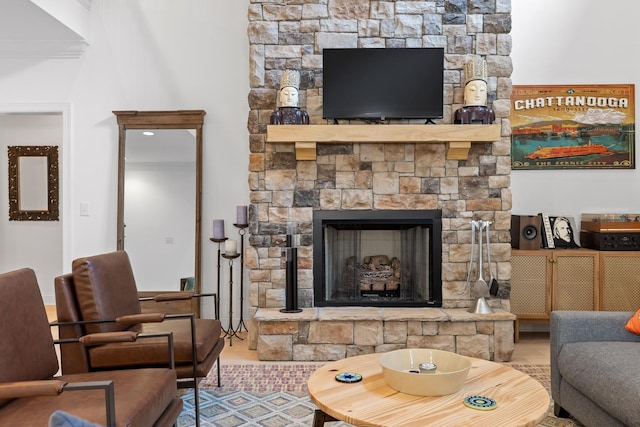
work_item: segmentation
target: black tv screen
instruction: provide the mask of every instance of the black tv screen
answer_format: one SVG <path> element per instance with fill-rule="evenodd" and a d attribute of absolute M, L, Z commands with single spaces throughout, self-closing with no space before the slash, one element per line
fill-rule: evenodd
<path fill-rule="evenodd" d="M 341 49 L 323 49 L 323 119 L 356 119 L 375 120 L 398 119 L 426 119 L 443 118 L 443 82 L 444 48 L 339 48 Z"/>

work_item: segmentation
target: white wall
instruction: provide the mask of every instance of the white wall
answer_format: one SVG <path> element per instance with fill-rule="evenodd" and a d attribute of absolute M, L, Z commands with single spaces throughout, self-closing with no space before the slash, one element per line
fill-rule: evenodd
<path fill-rule="evenodd" d="M 59 274 L 62 264 L 62 217 L 57 221 L 10 221 L 8 215 L 9 209 L 8 186 L 8 165 L 7 146 L 58 146 L 58 163 L 62 167 L 62 145 L 63 135 L 61 114 L 24 114 L 0 115 L 0 176 L 0 243 L 0 272 L 10 271 L 25 267 L 33 268 L 41 286 L 42 292 L 48 295 L 53 295 L 53 278 Z"/>
<path fill-rule="evenodd" d="M 69 272 L 72 258 L 116 250 L 117 126 L 112 110 L 153 110 L 202 109 L 207 112 L 204 125 L 203 222 L 203 284 L 205 292 L 215 290 L 215 247 L 209 240 L 212 234 L 211 223 L 214 218 L 225 219 L 228 234 L 236 232 L 228 228 L 235 220 L 235 205 L 248 205 L 248 134 L 247 130 L 248 60 L 247 22 L 248 0 L 92 0 L 89 45 L 81 59 L 0 59 L 0 90 L 2 103 L 71 103 L 70 189 L 65 200 L 71 212 L 70 245 L 67 258 L 63 262 Z M 49 304 L 54 302 L 52 291 L 41 284 L 45 300 Z M 89 202 L 89 216 L 79 216 L 80 202 Z M 223 294 L 222 313 L 228 312 Z M 212 308 L 205 308 L 204 315 L 213 314 Z"/>
<path fill-rule="evenodd" d="M 640 107 L 638 95 L 640 80 L 640 59 L 636 54 L 640 47 L 637 31 L 640 2 L 633 0 L 614 0 L 604 3 L 597 0 L 512 0 L 513 22 L 512 36 L 513 44 L 512 56 L 513 66 L 512 80 L 514 85 L 555 84 L 610 84 L 631 83 L 636 85 L 636 110 Z M 536 214 L 540 212 L 573 215 L 579 222 L 581 213 L 640 213 L 640 169 L 623 171 L 597 170 L 512 171 L 513 214 Z"/>

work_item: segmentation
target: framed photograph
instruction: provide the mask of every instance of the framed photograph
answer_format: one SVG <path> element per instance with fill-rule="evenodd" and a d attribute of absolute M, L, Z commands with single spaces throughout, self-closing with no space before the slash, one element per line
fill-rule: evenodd
<path fill-rule="evenodd" d="M 579 234 L 579 230 L 573 217 L 564 215 L 554 216 L 553 215 L 541 213 L 542 222 L 542 246 L 547 249 L 566 248 L 579 248 L 580 246 L 578 239 Z"/>
<path fill-rule="evenodd" d="M 619 84 L 617 85 L 546 85 L 530 86 L 514 85 L 511 98 L 511 158 L 512 170 L 587 169 L 635 169 L 635 127 L 634 84 Z"/>

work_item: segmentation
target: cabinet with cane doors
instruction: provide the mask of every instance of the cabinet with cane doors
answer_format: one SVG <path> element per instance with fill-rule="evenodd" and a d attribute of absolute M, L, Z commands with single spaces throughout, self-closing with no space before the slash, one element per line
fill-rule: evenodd
<path fill-rule="evenodd" d="M 640 307 L 640 251 L 600 251 L 600 304 L 599 309 L 605 311 L 637 311 Z"/>
<path fill-rule="evenodd" d="M 512 256 L 511 294 L 510 298 L 511 310 L 517 317 L 514 329 L 515 339 L 518 343 L 520 322 L 548 322 L 552 310 L 598 310 L 600 294 L 599 289 L 599 251 L 584 249 L 565 249 L 517 250 L 513 249 Z"/>

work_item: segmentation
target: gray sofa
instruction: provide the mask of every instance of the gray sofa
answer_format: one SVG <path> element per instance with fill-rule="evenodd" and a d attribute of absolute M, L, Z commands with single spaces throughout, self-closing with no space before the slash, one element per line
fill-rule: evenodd
<path fill-rule="evenodd" d="M 640 337 L 625 330 L 625 324 L 634 312 L 555 311 L 551 312 L 550 335 L 551 390 L 556 416 L 566 416 L 570 414 L 587 427 L 640 426 Z"/>

